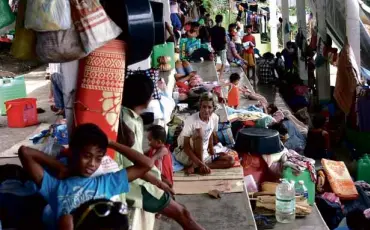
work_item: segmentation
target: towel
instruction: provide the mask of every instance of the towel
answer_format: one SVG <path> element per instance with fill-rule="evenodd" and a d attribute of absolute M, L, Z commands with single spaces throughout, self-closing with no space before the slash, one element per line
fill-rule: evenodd
<path fill-rule="evenodd" d="M 355 58 L 353 51 L 347 41 L 344 46 L 340 54 L 338 63 L 338 67 L 336 85 L 334 91 L 334 97 L 342 111 L 346 114 L 350 112 L 353 101 L 353 98 L 355 95 L 356 86 L 358 82 L 358 77 L 360 73 Z"/>

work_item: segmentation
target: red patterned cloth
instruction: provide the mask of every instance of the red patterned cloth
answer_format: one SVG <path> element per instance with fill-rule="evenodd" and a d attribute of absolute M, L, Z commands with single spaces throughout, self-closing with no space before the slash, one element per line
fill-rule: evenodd
<path fill-rule="evenodd" d="M 93 123 L 99 126 L 107 135 L 109 139 L 116 140 L 118 128 L 124 82 L 125 70 L 125 45 L 124 41 L 114 40 L 109 42 L 104 46 L 96 50 L 85 58 L 80 60 L 79 69 L 76 98 L 75 103 L 75 124 Z M 114 156 L 114 150 L 108 150 L 108 154 L 112 157 Z"/>

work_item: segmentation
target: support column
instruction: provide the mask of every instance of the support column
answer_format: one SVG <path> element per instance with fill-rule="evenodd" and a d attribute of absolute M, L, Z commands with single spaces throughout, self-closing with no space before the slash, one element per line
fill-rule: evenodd
<path fill-rule="evenodd" d="M 270 27 L 270 33 L 271 49 L 271 53 L 276 54 L 277 51 L 278 53 L 278 41 L 277 24 L 278 20 L 277 19 L 277 0 L 270 0 L 269 4 L 270 12 L 270 21 L 269 19 Z"/>
<path fill-rule="evenodd" d="M 307 36 L 307 30 L 306 17 L 305 4 L 305 0 L 300 0 L 296 1 L 297 14 L 298 26 L 299 29 L 302 33 L 304 37 L 305 42 L 306 42 Z M 302 80 L 307 81 L 308 81 L 308 73 L 306 68 L 306 64 L 304 60 L 302 60 L 299 58 L 299 75 Z M 301 50 L 299 50 L 298 53 L 299 57 L 302 57 L 301 56 Z"/>
<path fill-rule="evenodd" d="M 348 40 L 349 43 L 353 50 L 358 67 L 359 66 L 361 66 L 360 43 L 360 22 L 359 5 L 357 0 L 345 0 L 346 18 L 346 33 Z M 358 75 L 360 79 L 360 74 L 358 74 Z"/>
<path fill-rule="evenodd" d="M 290 33 L 285 33 L 286 24 L 289 23 L 289 0 L 282 0 L 282 12 L 283 26 L 282 30 L 283 42 L 283 47 L 285 47 L 286 43 L 291 40 L 290 37 Z"/>
<path fill-rule="evenodd" d="M 69 137 L 70 139 L 74 124 L 74 105 L 76 92 L 78 73 L 78 69 L 79 61 L 77 60 L 75 61 L 68 62 L 64 63 L 61 63 L 61 72 L 63 75 L 63 96 L 65 107 L 65 112 Z"/>
<path fill-rule="evenodd" d="M 330 70 L 328 62 L 324 62 L 326 63 L 316 69 L 316 77 L 318 96 L 319 103 L 324 103 L 328 102 L 331 98 L 330 89 Z M 319 0 L 321 1 L 316 1 L 317 17 L 319 44 L 318 43 L 317 53 L 319 54 L 323 54 L 323 49 L 324 45 L 323 42 L 325 42 L 327 37 L 326 16 L 326 0 Z"/>

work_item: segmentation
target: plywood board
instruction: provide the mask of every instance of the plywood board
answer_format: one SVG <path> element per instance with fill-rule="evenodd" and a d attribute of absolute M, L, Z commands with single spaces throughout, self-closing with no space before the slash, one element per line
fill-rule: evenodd
<path fill-rule="evenodd" d="M 207 175 L 203 175 L 195 174 L 187 175 L 182 171 L 174 173 L 174 177 L 173 178 L 175 182 L 180 181 L 195 181 L 216 180 L 228 180 L 239 179 L 243 179 L 243 171 L 242 167 L 233 167 L 235 168 L 225 169 L 213 169 L 211 174 Z"/>
<path fill-rule="evenodd" d="M 179 181 L 174 183 L 174 189 L 177 195 L 178 194 L 188 194 L 186 195 L 195 194 L 203 194 L 207 193 L 211 190 L 218 190 L 223 193 L 231 193 L 244 192 L 243 188 L 244 184 L 243 185 L 243 180 L 237 179 L 233 180 L 220 180 L 186 181 Z"/>

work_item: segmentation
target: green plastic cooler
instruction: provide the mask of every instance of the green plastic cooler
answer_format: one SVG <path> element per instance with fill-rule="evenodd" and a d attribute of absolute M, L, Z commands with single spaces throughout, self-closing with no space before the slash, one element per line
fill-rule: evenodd
<path fill-rule="evenodd" d="M 27 96 L 24 76 L 22 75 L 23 76 L 19 76 L 12 78 L 4 78 L 0 79 L 0 114 L 2 115 L 6 115 L 6 108 L 4 103 L 9 100 L 17 99 L 20 98 L 24 98 Z"/>

